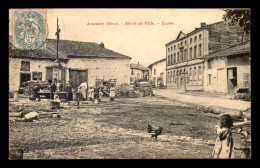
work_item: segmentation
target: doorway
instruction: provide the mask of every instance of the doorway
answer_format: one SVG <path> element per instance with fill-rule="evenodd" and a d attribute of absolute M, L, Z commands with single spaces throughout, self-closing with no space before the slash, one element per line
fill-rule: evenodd
<path fill-rule="evenodd" d="M 160 72 L 160 84 L 163 85 L 164 85 L 163 80 L 163 73 L 164 75 L 163 71 L 161 74 Z"/>
<path fill-rule="evenodd" d="M 225 77 L 225 73 L 224 68 L 220 69 L 217 69 L 217 90 L 220 92 L 225 92 L 226 86 Z"/>
<path fill-rule="evenodd" d="M 227 79 L 228 83 L 227 81 L 228 87 L 228 91 L 229 93 L 233 93 L 234 89 L 237 85 L 237 67 L 233 67 L 235 68 L 228 68 L 227 71 Z"/>
<path fill-rule="evenodd" d="M 69 72 L 69 80 L 72 88 L 76 88 L 82 83 L 82 79 L 83 80 L 87 81 L 85 82 L 88 83 L 88 70 L 74 70 L 70 69 Z"/>

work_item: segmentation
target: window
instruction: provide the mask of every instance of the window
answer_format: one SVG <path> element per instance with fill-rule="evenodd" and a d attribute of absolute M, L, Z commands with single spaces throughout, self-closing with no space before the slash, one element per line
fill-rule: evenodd
<path fill-rule="evenodd" d="M 131 75 L 134 75 L 134 70 L 132 68 Z"/>
<path fill-rule="evenodd" d="M 137 78 L 140 79 L 140 73 L 137 73 Z"/>
<path fill-rule="evenodd" d="M 193 78 L 193 80 L 197 80 L 197 76 L 195 75 L 197 75 L 196 71 L 196 67 L 194 67 Z"/>
<path fill-rule="evenodd" d="M 208 84 L 211 85 L 211 74 L 208 74 Z"/>
<path fill-rule="evenodd" d="M 245 87 L 250 87 L 250 74 L 248 73 L 244 73 L 243 76 L 244 83 Z"/>
<path fill-rule="evenodd" d="M 154 75 L 156 75 L 156 69 L 154 69 Z"/>
<path fill-rule="evenodd" d="M 170 71 L 170 82 L 172 82 L 172 71 Z"/>
<path fill-rule="evenodd" d="M 174 50 L 176 50 L 176 45 L 174 45 Z"/>
<path fill-rule="evenodd" d="M 189 80 L 192 81 L 192 68 L 190 68 L 189 71 Z"/>
<path fill-rule="evenodd" d="M 31 74 L 29 73 L 21 73 L 20 76 L 20 84 L 24 82 L 32 80 L 31 79 Z"/>
<path fill-rule="evenodd" d="M 190 48 L 189 57 L 190 61 L 192 58 L 192 48 Z"/>
<path fill-rule="evenodd" d="M 185 39 L 184 43 L 186 47 L 187 44 L 187 41 Z"/>
<path fill-rule="evenodd" d="M 194 42 L 198 41 L 197 40 L 197 36 L 194 37 Z"/>
<path fill-rule="evenodd" d="M 168 47 L 168 52 L 170 52 L 170 47 Z"/>
<path fill-rule="evenodd" d="M 177 45 L 179 49 L 180 44 L 178 43 Z"/>
<path fill-rule="evenodd" d="M 192 44 L 192 38 L 190 38 L 190 44 Z"/>
<path fill-rule="evenodd" d="M 197 56 L 197 46 L 194 46 L 194 58 L 198 57 Z"/>
<path fill-rule="evenodd" d="M 174 53 L 174 63 L 176 63 L 176 53 Z"/>
<path fill-rule="evenodd" d="M 187 61 L 187 49 L 185 49 L 184 52 L 184 61 Z"/>
<path fill-rule="evenodd" d="M 173 71 L 173 82 L 175 82 L 175 71 Z"/>
<path fill-rule="evenodd" d="M 32 80 L 38 80 L 42 81 L 42 72 L 33 72 L 32 75 Z"/>
<path fill-rule="evenodd" d="M 182 60 L 183 62 L 183 53 L 184 52 L 180 51 L 180 59 L 179 57 L 181 63 Z"/>
<path fill-rule="evenodd" d="M 177 63 L 179 63 L 179 52 L 177 52 Z"/>
<path fill-rule="evenodd" d="M 201 40 L 201 34 L 199 34 L 199 40 Z"/>
<path fill-rule="evenodd" d="M 173 55 L 171 53 L 171 66 L 173 63 Z"/>
<path fill-rule="evenodd" d="M 211 59 L 209 59 L 208 62 L 208 69 L 212 69 L 213 60 Z"/>
<path fill-rule="evenodd" d="M 21 69 L 19 70 L 24 71 L 30 71 L 30 62 L 28 61 L 21 61 Z"/>
<path fill-rule="evenodd" d="M 201 56 L 202 52 L 202 44 L 199 44 L 198 52 L 198 56 Z"/>
<path fill-rule="evenodd" d="M 171 47 L 171 52 L 172 50 L 172 45 Z"/>
<path fill-rule="evenodd" d="M 168 70 L 167 77 L 167 81 L 169 84 L 169 72 Z"/>
<path fill-rule="evenodd" d="M 199 66 L 198 69 L 198 80 L 200 81 L 202 78 L 201 66 Z"/>
<path fill-rule="evenodd" d="M 170 56 L 168 54 L 168 65 L 170 65 Z"/>
<path fill-rule="evenodd" d="M 171 56 L 169 54 L 169 65 L 171 65 Z"/>
<path fill-rule="evenodd" d="M 183 42 L 181 42 L 181 47 L 183 44 Z"/>

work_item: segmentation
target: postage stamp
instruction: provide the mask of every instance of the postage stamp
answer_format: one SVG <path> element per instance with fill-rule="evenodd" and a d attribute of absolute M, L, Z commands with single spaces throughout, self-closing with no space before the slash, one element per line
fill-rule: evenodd
<path fill-rule="evenodd" d="M 46 32 L 46 11 L 35 11 L 27 10 L 29 11 L 22 10 L 24 11 L 14 11 L 14 25 L 13 23 L 14 29 L 13 33 L 14 41 L 14 47 L 18 48 L 19 49 L 28 49 L 32 50 L 37 49 L 46 49 L 46 47 L 45 42 L 47 33 Z"/>

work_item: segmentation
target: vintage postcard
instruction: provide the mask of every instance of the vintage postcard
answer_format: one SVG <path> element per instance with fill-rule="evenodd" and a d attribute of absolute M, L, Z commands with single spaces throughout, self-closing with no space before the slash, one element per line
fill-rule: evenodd
<path fill-rule="evenodd" d="M 114 8 L 50 9 L 9 9 L 9 160 L 88 159 L 214 159 L 251 158 L 251 41 L 250 37 L 251 29 L 251 14 L 250 9 L 204 9 L 145 8 L 141 9 L 130 8 L 118 9 Z"/>

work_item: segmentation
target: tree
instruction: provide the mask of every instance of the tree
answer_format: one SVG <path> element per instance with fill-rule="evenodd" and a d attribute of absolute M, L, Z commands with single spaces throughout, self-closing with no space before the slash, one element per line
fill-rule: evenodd
<path fill-rule="evenodd" d="M 251 26 L 251 22 L 250 17 L 251 19 L 251 13 L 250 9 L 222 9 L 226 12 L 223 16 L 223 18 L 225 21 L 230 20 L 229 25 L 234 26 L 232 25 L 238 24 L 243 28 L 244 32 L 248 34 L 250 32 Z"/>

